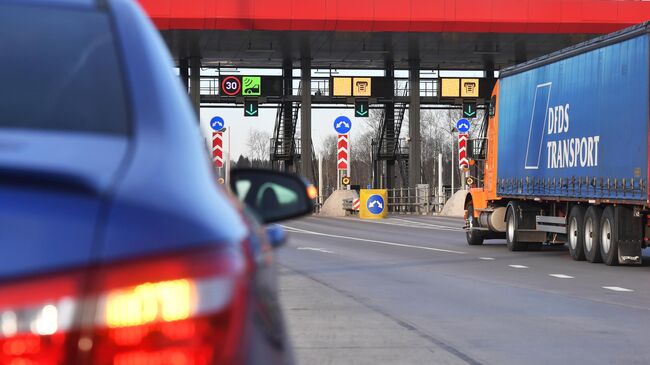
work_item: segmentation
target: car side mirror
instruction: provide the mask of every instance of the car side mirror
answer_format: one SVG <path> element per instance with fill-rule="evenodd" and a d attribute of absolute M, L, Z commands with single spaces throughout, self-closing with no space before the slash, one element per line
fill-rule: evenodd
<path fill-rule="evenodd" d="M 272 170 L 256 169 L 232 169 L 230 176 L 230 187 L 237 197 L 260 217 L 265 224 L 276 222 L 309 214 L 313 211 L 313 197 L 313 188 L 298 176 Z"/>

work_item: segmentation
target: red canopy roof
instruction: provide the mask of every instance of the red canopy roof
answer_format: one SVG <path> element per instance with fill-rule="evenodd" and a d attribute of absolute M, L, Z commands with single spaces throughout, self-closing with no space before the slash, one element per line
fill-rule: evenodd
<path fill-rule="evenodd" d="M 634 0 L 410 0 L 139 0 L 160 30 L 273 30 L 367 32 L 469 32 L 492 33 L 606 33 L 650 19 L 650 2 Z"/>

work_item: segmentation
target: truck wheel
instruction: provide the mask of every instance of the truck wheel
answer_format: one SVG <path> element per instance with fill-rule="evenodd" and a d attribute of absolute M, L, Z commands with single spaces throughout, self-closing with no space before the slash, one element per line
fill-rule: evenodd
<path fill-rule="evenodd" d="M 584 247 L 585 257 L 588 262 L 597 263 L 602 262 L 600 251 L 600 225 L 602 210 L 596 206 L 591 206 L 586 210 L 584 229 Z"/>
<path fill-rule="evenodd" d="M 467 207 L 467 216 L 468 214 L 467 223 L 468 227 L 466 233 L 466 237 L 468 245 L 482 245 L 484 242 L 484 234 L 480 231 L 472 228 L 478 226 L 478 222 L 476 220 L 473 215 L 473 203 L 470 201 Z"/>
<path fill-rule="evenodd" d="M 615 230 L 614 207 L 609 206 L 604 209 L 600 222 L 600 252 L 602 260 L 605 264 L 611 266 L 618 265 L 618 238 Z"/>
<path fill-rule="evenodd" d="M 579 205 L 575 205 L 571 210 L 569 215 L 567 227 L 567 240 L 571 257 L 577 261 L 581 261 L 585 260 L 584 243 L 584 235 L 585 209 Z"/>
<path fill-rule="evenodd" d="M 515 214 L 514 204 L 509 206 L 506 214 L 506 236 L 507 246 L 510 251 L 524 251 L 527 249 L 528 245 L 525 243 L 518 242 L 518 236 L 517 231 L 518 225 L 516 213 Z"/>

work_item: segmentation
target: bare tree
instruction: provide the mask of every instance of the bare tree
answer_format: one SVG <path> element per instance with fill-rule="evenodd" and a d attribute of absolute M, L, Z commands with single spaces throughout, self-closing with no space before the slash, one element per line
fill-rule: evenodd
<path fill-rule="evenodd" d="M 269 156 L 269 149 L 271 134 L 268 132 L 261 130 L 250 128 L 249 133 L 247 140 L 248 153 L 247 155 L 251 160 L 255 160 L 262 161 L 268 160 Z"/>

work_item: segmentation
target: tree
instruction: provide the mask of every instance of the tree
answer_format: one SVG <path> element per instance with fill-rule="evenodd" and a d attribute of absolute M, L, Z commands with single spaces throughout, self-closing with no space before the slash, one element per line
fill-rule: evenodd
<path fill-rule="evenodd" d="M 251 128 L 248 135 L 247 142 L 248 152 L 247 156 L 252 160 L 263 161 L 267 161 L 269 158 L 269 150 L 271 134 L 265 131 Z"/>

